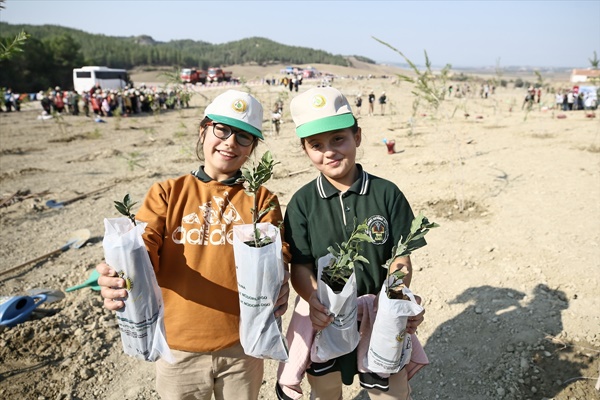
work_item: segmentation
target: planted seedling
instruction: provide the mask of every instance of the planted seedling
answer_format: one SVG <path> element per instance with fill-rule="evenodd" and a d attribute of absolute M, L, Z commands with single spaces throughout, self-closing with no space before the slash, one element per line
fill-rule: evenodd
<path fill-rule="evenodd" d="M 137 167 L 143 168 L 143 166 L 140 162 L 140 161 L 142 157 L 140 153 L 138 152 L 131 152 L 126 156 L 120 156 L 126 160 L 129 170 L 132 171 Z"/>
<path fill-rule="evenodd" d="M 122 202 L 116 201 L 114 201 L 115 207 L 119 212 L 120 213 L 125 216 L 131 220 L 134 226 L 136 226 L 135 218 L 135 214 L 132 213 L 131 210 L 134 205 L 138 203 L 136 202 L 132 202 L 129 194 L 126 194 Z"/>
<path fill-rule="evenodd" d="M 324 266 L 321 280 L 328 284 L 331 288 L 335 290 L 340 287 L 343 287 L 356 268 L 354 267 L 362 268 L 361 263 L 368 264 L 368 260 L 360 254 L 360 247 L 363 242 L 372 243 L 372 238 L 366 233 L 368 228 L 366 222 L 356 226 L 349 239 L 340 245 L 336 243 L 337 249 L 333 246 L 329 246 L 328 250 L 334 257 L 327 266 Z"/>
<path fill-rule="evenodd" d="M 395 271 L 390 273 L 390 268 L 392 264 L 398 257 L 402 257 L 410 255 L 413 251 L 423 247 L 426 243 L 422 240 L 429 230 L 440 226 L 437 223 L 431 222 L 421 213 L 412 221 L 409 235 L 405 238 L 401 238 L 397 246 L 392 249 L 392 257 L 388 259 L 384 267 L 388 270 L 387 279 L 388 285 L 386 292 L 389 299 L 406 299 L 402 291 L 405 286 L 403 280 L 406 274 L 400 270 Z"/>
<path fill-rule="evenodd" d="M 274 167 L 279 162 L 275 162 L 270 151 L 266 151 L 261 158 L 258 164 L 255 164 L 252 169 L 246 168 L 241 168 L 242 176 L 237 182 L 244 184 L 246 194 L 253 197 L 254 205 L 251 209 L 253 220 L 253 240 L 245 243 L 256 248 L 265 246 L 273 242 L 270 237 L 261 235 L 261 231 L 257 227 L 258 221 L 267 213 L 276 208 L 276 204 L 272 202 L 267 205 L 264 209 L 258 210 L 257 198 L 256 195 L 260 187 L 272 177 Z"/>

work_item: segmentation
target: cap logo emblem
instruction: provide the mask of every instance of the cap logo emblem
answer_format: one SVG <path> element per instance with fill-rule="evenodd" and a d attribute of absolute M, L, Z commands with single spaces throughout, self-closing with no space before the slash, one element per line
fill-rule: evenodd
<path fill-rule="evenodd" d="M 248 107 L 246 102 L 245 101 L 241 99 L 236 99 L 232 104 L 232 109 L 237 112 L 240 113 L 242 113 L 246 111 Z"/>
<path fill-rule="evenodd" d="M 325 106 L 327 102 L 324 96 L 320 95 L 315 95 L 312 100 L 312 106 L 315 108 L 321 108 Z"/>

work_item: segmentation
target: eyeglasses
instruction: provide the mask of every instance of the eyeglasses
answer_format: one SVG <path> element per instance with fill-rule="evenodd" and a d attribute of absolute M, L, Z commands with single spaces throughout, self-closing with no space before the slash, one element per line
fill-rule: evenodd
<path fill-rule="evenodd" d="M 214 136 L 222 140 L 226 140 L 233 134 L 235 134 L 235 140 L 240 146 L 247 147 L 253 144 L 256 138 L 251 134 L 247 132 L 240 130 L 233 131 L 230 126 L 218 123 L 211 122 L 212 127 L 212 131 Z"/>

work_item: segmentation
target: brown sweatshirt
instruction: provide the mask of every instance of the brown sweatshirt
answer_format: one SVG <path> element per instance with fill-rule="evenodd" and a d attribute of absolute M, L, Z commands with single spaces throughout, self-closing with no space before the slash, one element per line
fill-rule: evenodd
<path fill-rule="evenodd" d="M 192 174 L 154 184 L 149 191 L 135 219 L 148 223 L 143 236 L 164 298 L 166 338 L 170 348 L 190 352 L 208 352 L 230 347 L 239 341 L 239 305 L 233 248 L 233 225 L 252 223 L 253 198 L 245 193 L 241 184 L 234 184 L 236 177 L 224 182 L 213 181 L 200 170 Z M 257 195 L 258 209 L 264 209 L 271 200 L 278 206 L 265 215 L 260 222 L 270 222 L 278 227 L 283 219 L 277 197 L 262 186 Z M 289 261 L 288 245 L 284 243 L 284 260 Z"/>

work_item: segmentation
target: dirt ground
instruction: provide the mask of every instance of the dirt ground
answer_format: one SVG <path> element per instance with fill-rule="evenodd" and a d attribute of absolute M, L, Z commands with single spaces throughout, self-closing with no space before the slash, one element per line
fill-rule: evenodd
<path fill-rule="evenodd" d="M 415 273 L 411 289 L 425 299 L 426 319 L 418 332 L 431 363 L 411 380 L 414 399 L 600 399 L 600 392 L 594 389 L 599 373 L 600 333 L 600 118 L 587 118 L 584 111 L 563 112 L 542 108 L 554 104 L 553 95 L 547 93 L 531 113 L 521 109 L 523 89 L 499 88 L 487 99 L 479 98 L 477 86 L 466 98 L 450 97 L 436 114 L 422 108 L 413 116 L 411 86 L 392 77 L 366 79 L 369 73 L 389 75 L 390 71 L 352 70 L 332 83 L 353 101 L 356 94 L 363 93 L 363 106 L 358 119 L 365 135 L 357 158 L 368 172 L 395 182 L 405 193 L 416 212 L 421 211 L 442 226 L 428 233 L 428 246 L 413 254 Z M 21 113 L 0 113 L 0 296 L 16 296 L 37 289 L 63 290 L 86 280 L 102 257 L 103 218 L 118 216 L 112 202 L 128 194 L 140 201 L 152 183 L 184 174 L 199 166 L 194 154 L 198 123 L 208 102 L 226 88 L 200 88 L 187 109 L 123 118 L 106 118 L 104 124 L 79 115 L 41 121 L 39 104 L 25 104 Z M 154 366 L 124 355 L 114 314 L 102 308 L 99 292 L 86 288 L 67 293 L 64 299 L 40 306 L 29 320 L 11 328 L 0 329 L 0 399 L 155 399 Z M 268 112 L 265 116 L 266 141 L 257 148 L 258 155 L 269 149 L 280 162 L 274 178 L 267 184 L 285 206 L 297 188 L 317 176 L 298 144 L 289 113 L 289 100 L 295 95 L 284 88 L 257 84 L 253 78 L 246 88 L 261 100 L 268 111 L 279 97 L 286 104 L 281 134 L 273 136 Z M 61 248 L 74 230 L 89 229 L 92 236 L 82 248 L 73 248 L 7 273 L 3 271 Z M 383 116 L 377 104 L 374 116 L 367 116 L 366 95 L 370 90 L 387 92 L 388 104 Z M 275 363 L 267 360 L 261 399 L 274 399 Z M 46 206 L 46 200 L 63 201 L 107 187 L 57 210 Z M 369 399 L 356 383 L 345 389 L 344 399 Z M 395 154 L 388 154 L 383 140 L 395 140 Z M 141 75 L 133 80 L 151 82 L 156 77 Z M 253 76 L 268 76 L 269 71 L 252 72 Z M 306 81 L 300 91 L 319 83 Z M 568 87 L 567 81 L 556 83 L 556 87 Z M 284 327 L 291 314 L 291 309 L 284 318 Z"/>

